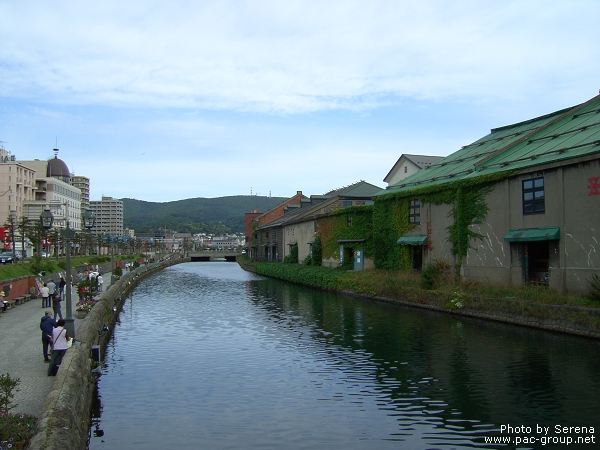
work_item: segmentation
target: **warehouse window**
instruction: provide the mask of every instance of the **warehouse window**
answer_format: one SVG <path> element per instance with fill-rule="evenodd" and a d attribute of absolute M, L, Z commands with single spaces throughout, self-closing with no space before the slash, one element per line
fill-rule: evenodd
<path fill-rule="evenodd" d="M 545 213 L 545 200 L 544 177 L 532 179 L 523 180 L 522 184 L 523 188 L 523 213 L 524 215 Z"/>
<path fill-rule="evenodd" d="M 420 200 L 412 200 L 409 207 L 409 223 L 412 224 L 420 224 Z"/>

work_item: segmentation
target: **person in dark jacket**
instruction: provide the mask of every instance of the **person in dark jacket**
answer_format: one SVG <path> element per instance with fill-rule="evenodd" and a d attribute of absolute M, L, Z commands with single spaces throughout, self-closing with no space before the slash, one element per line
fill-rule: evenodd
<path fill-rule="evenodd" d="M 46 311 L 44 316 L 42 317 L 40 325 L 40 329 L 42 330 L 42 338 L 43 348 L 44 362 L 49 362 L 50 360 L 48 353 L 48 348 L 52 343 L 52 336 L 53 330 L 56 326 L 56 323 L 52 316 L 52 311 Z"/>
<path fill-rule="evenodd" d="M 60 279 L 59 284 L 59 290 L 61 298 L 65 298 L 63 297 L 65 290 L 66 284 L 67 284 L 65 279 L 63 275 Z"/>

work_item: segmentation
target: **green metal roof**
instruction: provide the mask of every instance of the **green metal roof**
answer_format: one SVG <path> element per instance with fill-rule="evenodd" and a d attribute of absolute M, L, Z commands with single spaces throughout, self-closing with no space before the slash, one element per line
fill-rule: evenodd
<path fill-rule="evenodd" d="M 600 96 L 596 96 L 586 103 L 523 122 L 495 129 L 488 135 L 427 167 L 391 186 L 377 193 L 375 197 L 412 190 L 421 187 L 439 185 L 462 179 L 475 178 L 479 176 L 507 171 L 520 170 L 539 165 L 578 157 L 600 152 Z"/>
<path fill-rule="evenodd" d="M 518 229 L 509 231 L 504 238 L 504 241 L 509 242 L 526 242 L 539 241 L 560 240 L 560 227 L 541 227 L 543 228 L 527 229 Z"/>
<path fill-rule="evenodd" d="M 403 235 L 398 239 L 397 244 L 402 245 L 425 245 L 427 241 L 427 235 Z"/>

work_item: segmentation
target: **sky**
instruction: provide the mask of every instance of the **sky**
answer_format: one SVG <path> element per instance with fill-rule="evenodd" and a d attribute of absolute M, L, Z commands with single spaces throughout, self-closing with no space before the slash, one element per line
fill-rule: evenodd
<path fill-rule="evenodd" d="M 51 159 L 55 146 L 72 173 L 89 177 L 91 201 L 105 196 L 163 202 L 200 197 L 210 198 L 237 195 L 293 196 L 298 190 L 310 197 L 363 180 L 385 189 L 384 179 L 402 153 L 447 156 L 495 129 L 572 106 L 598 95 L 600 87 L 600 0 L 538 1 L 465 1 L 293 0 L 233 1 L 223 0 L 121 1 L 105 0 L 101 2 L 0 0 L 0 144 L 19 160 Z"/>

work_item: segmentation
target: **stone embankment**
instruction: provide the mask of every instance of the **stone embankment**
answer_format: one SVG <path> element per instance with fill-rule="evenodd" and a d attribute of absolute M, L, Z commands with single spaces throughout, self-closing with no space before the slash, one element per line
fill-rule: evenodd
<path fill-rule="evenodd" d="M 120 310 L 127 296 L 142 279 L 169 266 L 189 260 L 178 256 L 144 266 L 125 274 L 109 288 L 90 312 L 76 331 L 76 343 L 66 352 L 50 393 L 45 402 L 39 420 L 38 431 L 29 444 L 29 450 L 61 450 L 68 449 L 77 450 L 86 448 L 89 434 L 90 410 L 96 377 L 92 370 L 95 363 L 92 359 L 92 347 L 98 345 L 102 354 L 111 336 Z M 109 332 L 101 333 L 105 326 L 109 328 Z"/>

